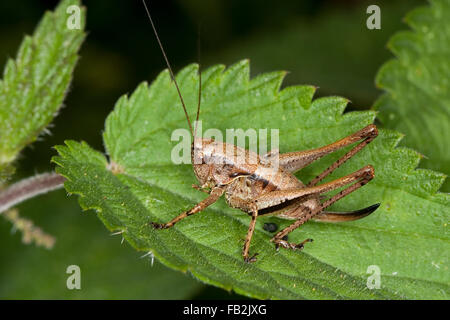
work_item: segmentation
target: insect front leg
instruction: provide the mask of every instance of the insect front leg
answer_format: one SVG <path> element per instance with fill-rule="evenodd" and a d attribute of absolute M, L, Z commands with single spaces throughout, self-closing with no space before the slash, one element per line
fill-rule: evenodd
<path fill-rule="evenodd" d="M 203 210 L 215 202 L 221 197 L 224 192 L 224 187 L 214 187 L 207 198 L 200 202 L 191 209 L 181 214 L 170 221 L 171 222 L 160 224 L 162 223 L 158 223 L 152 222 L 150 223 L 154 228 L 159 229 L 166 229 L 172 227 L 176 223 L 181 220 L 187 217 Z"/>
<path fill-rule="evenodd" d="M 318 186 L 304 188 L 307 190 L 317 190 L 320 186 L 325 186 L 324 192 L 330 191 L 349 184 L 352 184 L 346 188 L 322 203 L 320 206 L 312 210 L 310 208 L 303 206 L 299 206 L 297 210 L 301 210 L 302 214 L 300 219 L 297 220 L 289 226 L 277 233 L 271 240 L 271 241 L 275 243 L 277 247 L 281 246 L 285 248 L 296 249 L 302 249 L 305 242 L 312 242 L 312 239 L 307 239 L 299 244 L 290 243 L 282 239 L 286 236 L 286 235 L 305 223 L 316 215 L 322 212 L 323 210 L 342 198 L 361 187 L 373 179 L 374 175 L 373 169 L 370 165 L 359 170 L 352 174 L 325 184 Z"/>

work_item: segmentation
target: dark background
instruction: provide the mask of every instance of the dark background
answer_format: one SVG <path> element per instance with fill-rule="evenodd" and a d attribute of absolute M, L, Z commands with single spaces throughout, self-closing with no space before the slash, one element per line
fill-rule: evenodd
<path fill-rule="evenodd" d="M 395 31 L 407 28 L 401 21 L 405 13 L 425 1 L 398 0 L 372 1 L 317 0 L 271 1 L 244 0 L 202 1 L 198 0 L 158 1 L 148 1 L 150 9 L 175 72 L 187 64 L 198 61 L 197 42 L 201 43 L 201 63 L 203 67 L 220 63 L 228 65 L 245 58 L 251 61 L 252 75 L 279 69 L 290 71 L 284 84 L 310 84 L 319 86 L 318 95 L 338 95 L 348 97 L 352 102 L 348 110 L 369 109 L 381 92 L 374 86 L 374 78 L 379 67 L 393 55 L 386 49 L 386 42 Z M 21 234 L 14 231 L 7 220 L 0 219 L 0 298 L 114 298 L 160 298 L 236 298 L 240 296 L 219 289 L 205 286 L 191 276 L 169 270 L 155 261 L 153 268 L 148 257 L 140 259 L 143 253 L 134 251 L 128 244 L 120 244 L 120 236 L 111 237 L 93 212 L 82 213 L 74 197 L 67 198 L 65 191 L 61 190 L 33 200 L 19 206 L 20 214 L 32 220 L 45 231 L 58 238 L 52 251 L 21 243 Z M 101 135 L 105 120 L 120 95 L 132 92 L 141 81 L 152 81 L 165 65 L 140 0 L 126 1 L 86 0 L 82 2 L 87 8 L 87 38 L 81 49 L 79 60 L 65 105 L 51 126 L 51 134 L 43 137 L 23 152 L 17 164 L 18 171 L 14 179 L 51 170 L 50 158 L 56 153 L 51 146 L 63 143 L 64 139 L 85 140 L 95 149 L 103 150 Z M 14 57 L 24 34 L 31 34 L 45 10 L 52 10 L 58 1 L 21 0 L 0 2 L 0 64 L 4 65 L 8 57 Z M 71 264 L 78 264 L 82 270 L 82 290 L 69 291 L 65 285 L 66 277 L 65 268 Z M 366 25 L 366 7 L 375 3 L 381 7 L 381 30 L 367 30 Z"/>

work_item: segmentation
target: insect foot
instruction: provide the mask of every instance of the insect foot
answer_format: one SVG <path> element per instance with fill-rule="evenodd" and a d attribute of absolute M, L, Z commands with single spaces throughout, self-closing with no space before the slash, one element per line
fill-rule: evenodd
<path fill-rule="evenodd" d="M 244 262 L 248 263 L 252 263 L 257 261 L 256 255 L 257 257 L 258 253 L 257 253 L 253 254 L 253 255 L 249 257 L 249 256 L 244 257 Z"/>
<path fill-rule="evenodd" d="M 304 248 L 304 244 L 308 242 L 313 242 L 313 239 L 308 238 L 298 244 L 288 242 L 282 239 L 272 239 L 272 240 L 275 244 L 277 251 L 278 251 L 280 246 L 287 249 L 300 250 L 301 250 Z"/>

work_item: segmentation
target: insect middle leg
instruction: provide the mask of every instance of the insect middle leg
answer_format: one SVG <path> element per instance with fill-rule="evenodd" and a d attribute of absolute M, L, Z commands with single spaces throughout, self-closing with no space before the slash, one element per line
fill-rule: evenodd
<path fill-rule="evenodd" d="M 208 197 L 203 200 L 196 205 L 191 209 L 181 214 L 170 221 L 166 223 L 159 223 L 151 222 L 152 226 L 157 229 L 166 229 L 172 227 L 176 223 L 181 220 L 187 217 L 203 210 L 207 207 L 215 202 L 221 197 L 225 190 L 224 187 L 214 187 L 211 191 Z"/>
<path fill-rule="evenodd" d="M 251 256 L 249 256 L 249 249 L 251 240 L 255 229 L 256 221 L 258 215 L 258 211 L 255 205 L 252 208 L 252 217 L 244 244 L 243 250 L 242 254 L 245 262 L 254 262 L 256 261 L 256 257 L 259 253 L 256 253 Z"/>
<path fill-rule="evenodd" d="M 322 212 L 326 208 L 347 195 L 361 187 L 373 179 L 374 175 L 373 167 L 367 166 L 360 170 L 359 170 L 352 174 L 322 185 L 314 187 L 307 187 L 306 189 L 314 190 L 322 186 L 329 190 L 325 191 L 325 192 L 333 190 L 348 184 L 354 183 L 322 203 L 321 205 L 316 208 L 312 209 L 301 205 L 298 209 L 303 211 L 302 217 L 290 225 L 276 234 L 271 240 L 273 242 L 278 246 L 283 246 L 284 248 L 299 249 L 303 248 L 303 243 L 312 241 L 312 239 L 307 239 L 299 244 L 290 243 L 282 239 L 286 236 L 286 235 L 305 223 L 316 215 Z"/>

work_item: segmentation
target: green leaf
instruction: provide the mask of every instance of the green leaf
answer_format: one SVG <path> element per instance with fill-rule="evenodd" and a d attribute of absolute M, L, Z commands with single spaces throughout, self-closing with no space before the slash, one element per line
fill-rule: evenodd
<path fill-rule="evenodd" d="M 36 140 L 38 136 L 48 125 L 55 116 L 62 103 L 69 86 L 78 56 L 77 53 L 85 36 L 83 31 L 85 19 L 85 9 L 80 7 L 80 29 L 69 29 L 66 22 L 70 16 L 66 11 L 70 5 L 81 5 L 79 0 L 63 0 L 58 6 L 54 12 L 46 12 L 36 29 L 32 37 L 25 36 L 19 49 L 16 59 L 8 59 L 0 85 L 0 180 L 12 172 L 11 164 L 25 146 Z"/>
<path fill-rule="evenodd" d="M 448 175 L 450 171 L 450 147 L 448 140 L 450 133 L 450 33 L 450 2 L 446 0 L 430 1 L 430 6 L 417 8 L 409 13 L 405 19 L 407 23 L 413 30 L 398 32 L 390 39 L 388 46 L 396 57 L 382 66 L 376 78 L 376 84 L 386 92 L 375 103 L 375 108 L 380 111 L 379 117 L 385 127 L 395 129 L 406 134 L 403 144 L 415 148 L 426 157 L 421 164 L 425 167 L 444 172 Z M 450 184 L 448 180 L 442 190 L 450 191 Z"/>
<path fill-rule="evenodd" d="M 337 170 L 330 179 L 337 178 L 371 163 L 376 169 L 376 178 L 363 188 L 340 201 L 334 208 L 352 211 L 381 201 L 381 207 L 371 216 L 359 221 L 337 224 L 309 222 L 289 235 L 291 241 L 300 241 L 309 237 L 315 240 L 301 252 L 282 250 L 277 252 L 270 241 L 271 235 L 262 229 L 263 222 L 274 221 L 285 226 L 287 222 L 274 218 L 259 217 L 251 249 L 260 254 L 255 264 L 245 264 L 241 256 L 242 242 L 248 227 L 249 217 L 238 210 L 229 208 L 222 199 L 204 211 L 188 218 L 167 230 L 155 230 L 147 224 L 151 221 L 165 222 L 191 207 L 206 195 L 190 187 L 196 180 L 190 165 L 174 165 L 171 160 L 171 150 L 178 142 L 171 142 L 171 134 L 175 128 L 187 128 L 176 90 L 166 70 L 150 85 L 142 83 L 130 97 L 122 96 L 107 119 L 104 140 L 109 159 L 83 142 L 67 141 L 65 146 L 57 146 L 58 156 L 54 157 L 58 172 L 67 178 L 65 188 L 70 193 L 78 194 L 81 208 L 96 210 L 99 217 L 110 230 L 123 230 L 124 237 L 138 250 L 152 251 L 158 259 L 172 268 L 189 272 L 204 282 L 253 297 L 285 299 L 314 298 L 327 299 L 350 298 L 358 299 L 409 298 L 449 298 L 448 254 L 450 248 L 447 227 L 449 209 L 449 195 L 436 193 L 444 178 L 442 174 L 423 169 L 415 170 L 420 158 L 415 151 L 395 147 L 401 138 L 397 132 L 381 130 L 379 137 L 364 150 Z M 266 73 L 249 80 L 249 62 L 244 60 L 226 69 L 219 64 L 202 72 L 202 110 L 203 132 L 209 128 L 217 128 L 224 132 L 228 128 L 280 129 L 280 151 L 285 152 L 312 148 L 325 145 L 352 133 L 373 122 L 375 112 L 352 112 L 342 115 L 348 100 L 338 97 L 312 99 L 316 88 L 309 86 L 289 87 L 279 91 L 285 72 Z M 192 118 L 195 110 L 198 85 L 197 65 L 189 65 L 176 76 Z M 326 157 L 301 171 L 299 177 L 304 181 L 311 179 L 339 156 L 342 152 Z M 381 271 L 381 288 L 373 291 L 366 288 L 369 265 L 378 265 Z"/>

